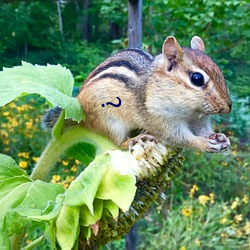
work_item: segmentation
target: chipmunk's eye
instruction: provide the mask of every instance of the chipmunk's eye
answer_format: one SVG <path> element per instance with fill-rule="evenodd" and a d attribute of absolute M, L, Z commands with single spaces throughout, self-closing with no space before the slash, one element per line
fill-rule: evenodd
<path fill-rule="evenodd" d="M 192 83 L 196 86 L 200 87 L 203 86 L 205 82 L 204 83 L 204 78 L 202 74 L 198 72 L 194 72 L 196 73 L 191 73 L 190 75 L 190 79 Z"/>

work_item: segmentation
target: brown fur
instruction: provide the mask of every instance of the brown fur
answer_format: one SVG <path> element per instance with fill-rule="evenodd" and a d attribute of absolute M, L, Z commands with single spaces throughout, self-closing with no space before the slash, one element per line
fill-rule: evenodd
<path fill-rule="evenodd" d="M 208 138 L 213 132 L 208 115 L 212 113 L 230 113 L 231 104 L 224 77 L 219 69 L 209 57 L 203 53 L 205 47 L 203 41 L 198 37 L 194 37 L 191 42 L 192 49 L 182 49 L 174 37 L 168 37 L 163 44 L 163 53 L 155 58 L 145 52 L 135 49 L 122 51 L 113 55 L 98 66 L 87 78 L 78 96 L 79 100 L 87 115 L 84 125 L 93 130 L 105 134 L 117 144 L 120 145 L 128 139 L 131 130 L 140 129 L 147 131 L 162 143 L 182 147 L 195 147 L 210 152 L 220 151 L 223 147 L 223 143 L 212 141 Z M 201 87 L 194 86 L 190 81 L 189 74 L 194 71 L 202 72 L 207 82 Z M 102 106 L 108 102 L 118 103 L 116 97 L 121 98 L 121 107 L 114 107 L 110 105 Z"/>

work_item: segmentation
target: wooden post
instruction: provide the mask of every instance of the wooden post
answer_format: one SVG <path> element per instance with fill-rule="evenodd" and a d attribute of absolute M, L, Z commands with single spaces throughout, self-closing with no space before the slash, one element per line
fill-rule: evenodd
<path fill-rule="evenodd" d="M 131 48 L 141 48 L 142 46 L 142 0 L 128 0 L 128 47 Z"/>

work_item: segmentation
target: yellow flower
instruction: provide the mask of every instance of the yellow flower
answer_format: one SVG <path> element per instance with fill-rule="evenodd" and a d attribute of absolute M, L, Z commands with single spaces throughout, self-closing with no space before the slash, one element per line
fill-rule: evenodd
<path fill-rule="evenodd" d="M 29 158 L 29 152 L 21 152 L 17 154 L 19 155 L 17 156 L 25 158 Z"/>
<path fill-rule="evenodd" d="M 202 204 L 204 206 L 210 199 L 208 196 L 204 195 L 200 195 L 198 198 L 200 204 Z"/>
<path fill-rule="evenodd" d="M 75 164 L 79 165 L 80 164 L 82 163 L 78 160 L 75 160 Z"/>
<path fill-rule="evenodd" d="M 68 182 L 63 182 L 63 186 L 65 190 L 68 188 L 69 184 Z"/>
<path fill-rule="evenodd" d="M 210 199 L 210 203 L 213 204 L 215 201 L 215 195 L 212 193 L 209 194 Z"/>
<path fill-rule="evenodd" d="M 235 200 L 232 204 L 231 207 L 231 209 L 235 209 L 239 204 L 239 199 L 237 196 Z"/>
<path fill-rule="evenodd" d="M 247 222 L 246 223 L 244 227 L 244 230 L 246 234 L 250 234 L 250 222 L 249 221 Z"/>
<path fill-rule="evenodd" d="M 241 230 L 236 230 L 236 236 L 241 237 L 243 233 L 242 234 Z"/>
<path fill-rule="evenodd" d="M 5 116 L 9 116 L 9 112 L 8 111 L 4 111 L 6 112 L 3 112 L 4 117 Z"/>
<path fill-rule="evenodd" d="M 189 217 L 192 213 L 192 209 L 189 207 L 184 208 L 182 210 L 182 214 L 187 217 Z"/>
<path fill-rule="evenodd" d="M 237 155 L 237 150 L 233 150 L 232 153 L 234 156 Z"/>
<path fill-rule="evenodd" d="M 27 122 L 26 123 L 26 127 L 27 129 L 31 129 L 33 126 L 33 121 L 31 120 Z"/>
<path fill-rule="evenodd" d="M 39 157 L 32 157 L 33 161 L 36 162 L 38 161 Z"/>
<path fill-rule="evenodd" d="M 249 199 L 248 195 L 244 195 L 243 200 L 243 201 L 246 205 L 249 201 Z"/>
<path fill-rule="evenodd" d="M 197 247 L 200 247 L 201 245 L 201 243 L 199 239 L 197 237 L 197 240 L 196 238 L 194 242 Z"/>
<path fill-rule="evenodd" d="M 186 247 L 182 246 L 179 250 L 186 250 Z"/>
<path fill-rule="evenodd" d="M 14 118 L 11 122 L 12 127 L 17 127 L 18 125 L 18 123 L 17 122 Z"/>
<path fill-rule="evenodd" d="M 21 161 L 20 160 L 19 165 L 22 169 L 26 169 L 28 167 L 28 163 L 25 161 Z"/>
<path fill-rule="evenodd" d="M 235 223 L 238 224 L 243 220 L 243 218 L 242 214 L 238 214 L 240 215 L 235 215 L 234 218 Z"/>
<path fill-rule="evenodd" d="M 221 165 L 226 167 L 227 165 L 228 167 L 228 163 L 226 162 L 221 162 Z"/>
<path fill-rule="evenodd" d="M 223 218 L 220 220 L 220 224 L 225 224 L 228 220 L 228 219 L 224 217 L 225 218 Z"/>
<path fill-rule="evenodd" d="M 59 182 L 61 178 L 60 175 L 53 175 L 52 178 L 51 182 L 54 183 L 58 183 Z"/>
<path fill-rule="evenodd" d="M 192 198 L 195 192 L 199 190 L 199 187 L 197 185 L 193 185 L 189 193 L 189 196 Z"/>
<path fill-rule="evenodd" d="M 67 161 L 63 160 L 62 159 L 62 163 L 64 166 L 68 166 L 69 163 Z"/>
<path fill-rule="evenodd" d="M 66 179 L 67 182 L 71 182 L 76 178 L 73 176 L 67 176 Z"/>
<path fill-rule="evenodd" d="M 71 171 L 76 172 L 77 172 L 77 168 L 76 165 L 74 165 L 71 167 Z"/>

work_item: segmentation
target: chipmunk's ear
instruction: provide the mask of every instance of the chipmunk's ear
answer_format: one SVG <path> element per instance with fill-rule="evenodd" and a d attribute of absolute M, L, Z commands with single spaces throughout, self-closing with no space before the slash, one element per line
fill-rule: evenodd
<path fill-rule="evenodd" d="M 203 41 L 200 37 L 196 36 L 194 36 L 191 41 L 191 48 L 194 49 L 199 50 L 203 52 L 205 51 L 205 46 Z"/>
<path fill-rule="evenodd" d="M 177 62 L 182 59 L 183 53 L 184 53 L 182 48 L 180 46 L 175 37 L 171 36 L 169 36 L 164 42 L 163 44 L 162 51 L 163 54 L 170 62 L 177 61 Z"/>

